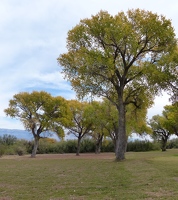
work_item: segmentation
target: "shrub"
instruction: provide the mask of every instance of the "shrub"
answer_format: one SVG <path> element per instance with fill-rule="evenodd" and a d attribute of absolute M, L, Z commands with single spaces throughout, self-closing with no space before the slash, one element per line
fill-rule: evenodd
<path fill-rule="evenodd" d="M 160 145 L 157 143 L 146 140 L 147 141 L 136 140 L 134 141 L 132 141 L 128 142 L 127 147 L 127 151 L 132 151 L 136 152 L 147 151 L 158 150 L 160 149 Z"/>
<path fill-rule="evenodd" d="M 95 152 L 95 144 L 93 140 L 92 139 L 86 138 L 87 139 L 83 139 L 81 143 L 80 152 L 83 153 Z"/>
<path fill-rule="evenodd" d="M 15 149 L 15 153 L 20 156 L 21 156 L 27 153 L 27 151 L 25 147 L 26 146 L 16 146 Z"/>
<path fill-rule="evenodd" d="M 55 146 L 55 153 L 59 153 L 62 154 L 63 153 L 67 153 L 65 151 L 67 143 L 67 141 L 59 141 L 61 142 L 57 142 Z"/>
<path fill-rule="evenodd" d="M 0 136 L 0 144 L 8 145 L 12 145 L 17 141 L 17 137 L 16 137 L 12 135 L 5 134 L 2 136 Z"/>
<path fill-rule="evenodd" d="M 64 151 L 66 153 L 76 153 L 77 144 L 77 140 L 67 140 L 66 143 Z"/>
<path fill-rule="evenodd" d="M 174 148 L 178 148 L 178 138 L 176 138 L 169 140 L 167 143 L 167 148 L 170 149 Z"/>
<path fill-rule="evenodd" d="M 2 157 L 5 153 L 5 146 L 1 144 L 0 147 L 0 157 Z"/>
<path fill-rule="evenodd" d="M 5 149 L 5 153 L 3 154 L 8 155 L 16 155 L 17 153 L 16 154 L 15 149 L 13 145 L 9 146 L 6 146 Z"/>
<path fill-rule="evenodd" d="M 101 151 L 102 152 L 114 152 L 114 145 L 112 140 L 110 139 L 106 139 L 108 140 L 104 140 L 102 144 Z"/>

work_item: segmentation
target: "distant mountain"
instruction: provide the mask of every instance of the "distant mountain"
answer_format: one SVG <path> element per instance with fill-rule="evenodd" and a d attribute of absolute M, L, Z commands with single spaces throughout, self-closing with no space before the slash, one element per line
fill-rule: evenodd
<path fill-rule="evenodd" d="M 29 132 L 25 130 L 13 129 L 4 129 L 0 128 L 0 136 L 3 136 L 5 134 L 9 135 L 13 135 L 14 136 L 18 138 L 16 139 L 19 139 L 32 140 L 33 138 L 32 134 Z"/>
<path fill-rule="evenodd" d="M 4 129 L 0 128 L 0 136 L 2 136 L 6 134 L 8 135 L 12 135 L 16 137 L 18 138 L 16 139 L 24 139 L 29 141 L 33 140 L 33 136 L 31 132 L 29 131 L 17 129 Z M 53 138 L 58 141 L 60 140 L 57 135 L 56 136 L 54 132 L 53 134 L 50 135 L 53 135 L 49 137 L 52 138 Z M 48 134 L 46 133 L 42 133 L 41 136 L 44 137 L 48 137 Z M 70 139 L 70 137 L 68 138 L 69 137 L 65 137 L 65 139 Z"/>
<path fill-rule="evenodd" d="M 13 135 L 14 136 L 18 138 L 16 139 L 23 139 L 28 140 L 30 140 L 28 141 L 33 140 L 33 134 L 32 136 L 31 132 L 25 130 L 15 129 L 4 129 L 0 128 L 0 136 L 3 136 L 5 134 L 9 135 Z M 128 139 L 128 141 L 141 140 L 152 140 L 149 135 L 145 136 L 142 136 L 142 137 L 137 134 L 133 133 Z M 67 135 L 66 133 L 65 140 L 75 139 L 77 138 L 72 135 Z M 58 142 L 59 140 L 59 139 L 54 133 L 52 137 L 49 138 L 53 138 L 57 140 Z"/>

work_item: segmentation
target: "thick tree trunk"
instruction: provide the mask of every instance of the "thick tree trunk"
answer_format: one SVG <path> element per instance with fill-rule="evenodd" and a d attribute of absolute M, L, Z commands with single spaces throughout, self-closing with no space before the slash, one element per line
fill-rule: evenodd
<path fill-rule="evenodd" d="M 126 129 L 125 112 L 125 107 L 121 97 L 120 96 L 118 108 L 119 114 L 118 127 L 118 131 L 116 139 L 116 145 L 115 149 L 116 161 L 121 161 L 125 159 L 125 154 L 127 146 L 127 142 Z"/>
<path fill-rule="evenodd" d="M 32 151 L 31 158 L 35 158 L 36 156 L 37 149 L 39 144 L 39 139 L 40 138 L 36 137 L 34 139 L 34 146 Z"/>
<path fill-rule="evenodd" d="M 81 139 L 82 138 L 78 137 L 77 147 L 76 156 L 79 156 L 80 152 L 80 149 Z"/>

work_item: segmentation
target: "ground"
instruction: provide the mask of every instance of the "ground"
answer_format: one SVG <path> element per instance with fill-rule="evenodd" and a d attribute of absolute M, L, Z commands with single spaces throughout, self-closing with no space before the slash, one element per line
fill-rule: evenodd
<path fill-rule="evenodd" d="M 78 156 L 75 156 L 77 155 L 72 153 L 68 153 L 66 154 L 37 154 L 35 159 L 103 159 L 101 160 L 106 159 L 114 159 L 115 157 L 114 153 L 102 153 L 98 154 L 92 153 L 82 153 Z M 6 155 L 8 156 L 4 156 L 0 159 L 12 159 L 31 158 L 30 155 L 19 156 L 17 155 Z"/>

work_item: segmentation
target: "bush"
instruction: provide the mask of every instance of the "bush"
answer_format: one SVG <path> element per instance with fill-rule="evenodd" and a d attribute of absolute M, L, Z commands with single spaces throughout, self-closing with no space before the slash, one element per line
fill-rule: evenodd
<path fill-rule="evenodd" d="M 81 153 L 84 153 L 95 152 L 95 144 L 93 140 L 88 138 L 87 138 L 83 140 L 82 139 L 80 150 Z"/>
<path fill-rule="evenodd" d="M 26 146 L 16 146 L 15 149 L 15 153 L 20 156 L 21 156 L 27 153 L 27 151 L 25 147 Z"/>
<path fill-rule="evenodd" d="M 65 153 L 76 153 L 77 145 L 77 140 L 67 140 L 66 143 L 64 150 Z"/>
<path fill-rule="evenodd" d="M 55 146 L 55 153 L 61 153 L 59 154 L 66 153 L 65 151 L 67 143 L 67 141 L 59 141 L 61 142 L 57 142 L 57 144 Z"/>
<path fill-rule="evenodd" d="M 114 152 L 114 145 L 112 140 L 110 139 L 106 139 L 108 140 L 104 140 L 102 144 L 101 151 L 102 152 Z"/>
<path fill-rule="evenodd" d="M 157 143 L 146 140 L 147 141 L 136 140 L 134 141 L 132 141 L 128 142 L 127 147 L 127 151 L 131 151 L 138 152 L 145 151 L 160 150 L 160 145 Z"/>
<path fill-rule="evenodd" d="M 167 142 L 167 148 L 170 149 L 174 148 L 178 148 L 178 138 L 174 138 L 176 139 L 172 139 Z"/>
<path fill-rule="evenodd" d="M 5 146 L 1 144 L 0 147 L 0 157 L 2 157 L 5 153 Z"/>
<path fill-rule="evenodd" d="M 12 145 L 17 141 L 17 137 L 16 137 L 12 135 L 5 134 L 2 136 L 0 136 L 0 144 L 8 145 Z"/>

